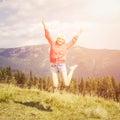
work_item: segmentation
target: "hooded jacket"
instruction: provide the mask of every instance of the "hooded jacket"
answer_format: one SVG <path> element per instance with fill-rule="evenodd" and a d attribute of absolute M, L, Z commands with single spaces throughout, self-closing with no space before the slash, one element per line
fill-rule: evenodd
<path fill-rule="evenodd" d="M 61 45 L 58 45 L 56 41 L 53 40 L 48 30 L 46 28 L 45 31 L 45 36 L 48 41 L 50 45 L 50 62 L 53 63 L 62 63 L 60 64 L 65 63 L 66 60 L 67 50 L 73 46 L 76 42 L 78 40 L 78 36 L 77 35 L 73 37 L 73 38 L 70 42 L 66 43 L 65 42 Z"/>

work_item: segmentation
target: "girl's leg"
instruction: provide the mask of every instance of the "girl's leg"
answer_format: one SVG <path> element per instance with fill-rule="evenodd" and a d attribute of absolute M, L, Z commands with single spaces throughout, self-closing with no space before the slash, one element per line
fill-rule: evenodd
<path fill-rule="evenodd" d="M 68 76 L 67 75 L 67 71 L 61 71 L 61 75 L 63 83 L 65 84 L 63 85 L 67 87 L 68 86 L 69 86 Z"/>
<path fill-rule="evenodd" d="M 63 81 L 63 82 L 66 87 L 69 86 L 70 82 L 71 82 L 72 76 L 74 71 L 78 65 L 75 65 L 70 67 L 70 71 L 67 77 L 67 71 L 62 71 L 61 74 Z"/>
<path fill-rule="evenodd" d="M 52 76 L 53 88 L 57 88 L 58 86 L 58 77 L 57 73 L 52 71 Z"/>
<path fill-rule="evenodd" d="M 70 71 L 68 75 L 69 84 L 71 81 L 73 73 L 78 66 L 79 65 L 75 65 L 70 67 Z"/>

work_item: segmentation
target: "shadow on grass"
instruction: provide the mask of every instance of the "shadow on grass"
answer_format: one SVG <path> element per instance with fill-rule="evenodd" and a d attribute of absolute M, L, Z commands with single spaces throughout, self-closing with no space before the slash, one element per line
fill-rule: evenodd
<path fill-rule="evenodd" d="M 16 103 L 21 104 L 26 106 L 38 108 L 36 109 L 48 112 L 52 112 L 52 110 L 50 106 L 45 107 L 41 104 L 38 102 L 25 102 L 13 101 Z"/>

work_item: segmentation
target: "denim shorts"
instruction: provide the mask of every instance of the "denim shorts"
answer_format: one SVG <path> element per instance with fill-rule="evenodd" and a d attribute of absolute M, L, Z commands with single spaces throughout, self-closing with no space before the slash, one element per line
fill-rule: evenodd
<path fill-rule="evenodd" d="M 66 66 L 63 62 L 63 64 L 59 63 L 52 63 L 51 62 L 50 67 L 51 72 L 57 72 L 55 73 L 61 72 L 65 72 L 66 70 Z"/>

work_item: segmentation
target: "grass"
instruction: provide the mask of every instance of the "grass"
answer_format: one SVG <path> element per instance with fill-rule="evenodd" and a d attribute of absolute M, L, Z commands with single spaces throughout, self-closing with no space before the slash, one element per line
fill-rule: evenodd
<path fill-rule="evenodd" d="M 30 90 L 26 89 L 22 89 L 11 85 L 0 84 L 0 120 L 119 120 L 120 116 L 120 103 L 117 103 L 111 100 L 105 100 L 102 98 L 87 96 L 76 95 L 64 92 L 62 94 L 58 92 L 54 93 L 44 92 L 46 91 L 40 91 L 36 89 L 32 89 Z"/>

